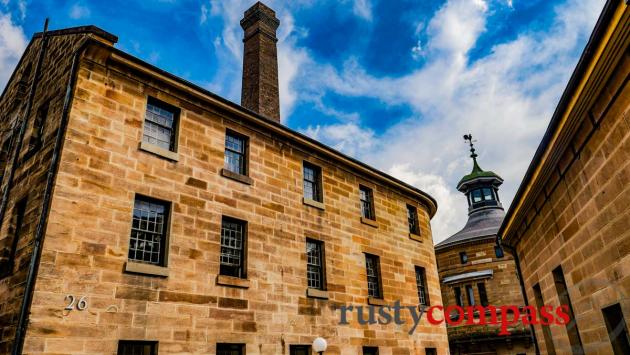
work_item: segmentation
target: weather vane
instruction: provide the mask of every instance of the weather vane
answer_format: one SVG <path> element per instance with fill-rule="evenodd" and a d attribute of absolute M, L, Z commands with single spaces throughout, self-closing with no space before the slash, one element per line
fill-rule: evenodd
<path fill-rule="evenodd" d="M 470 150 L 471 154 L 470 156 L 476 164 L 476 159 L 478 155 L 475 152 L 474 145 L 473 143 L 477 141 L 475 140 L 473 140 L 472 133 L 471 135 L 470 133 L 463 136 L 464 140 L 468 142 L 470 146 Z"/>

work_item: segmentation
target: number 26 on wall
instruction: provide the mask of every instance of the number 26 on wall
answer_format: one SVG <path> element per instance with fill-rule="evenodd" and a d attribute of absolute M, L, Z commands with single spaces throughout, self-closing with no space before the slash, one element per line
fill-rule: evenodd
<path fill-rule="evenodd" d="M 65 308 L 63 309 L 68 310 L 72 310 L 76 309 L 80 311 L 85 310 L 88 306 L 88 304 L 85 296 L 80 297 L 78 300 L 72 295 L 69 294 L 65 296 L 65 300 L 69 302 Z"/>

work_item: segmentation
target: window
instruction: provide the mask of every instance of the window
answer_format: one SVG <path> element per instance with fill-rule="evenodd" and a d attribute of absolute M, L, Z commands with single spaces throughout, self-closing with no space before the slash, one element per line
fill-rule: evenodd
<path fill-rule="evenodd" d="M 484 307 L 488 306 L 488 301 L 486 289 L 484 283 L 478 283 L 477 286 L 480 300 L 480 304 Z"/>
<path fill-rule="evenodd" d="M 459 253 L 460 258 L 460 262 L 463 264 L 466 264 L 468 261 L 468 257 L 466 252 L 464 251 Z"/>
<path fill-rule="evenodd" d="M 323 290 L 325 290 L 324 256 L 323 243 L 315 240 L 307 239 L 306 244 L 307 266 L 307 274 L 308 288 Z"/>
<path fill-rule="evenodd" d="M 144 142 L 155 145 L 163 149 L 171 151 L 176 151 L 175 138 L 178 110 L 172 106 L 149 97 L 145 118 L 143 140 Z"/>
<path fill-rule="evenodd" d="M 43 141 L 43 136 L 45 125 L 46 120 L 49 112 L 49 106 L 50 102 L 48 101 L 41 105 L 37 111 L 33 124 L 31 136 L 29 140 L 29 149 L 38 149 L 41 145 Z"/>
<path fill-rule="evenodd" d="M 610 341 L 615 354 L 630 354 L 630 338 L 628 334 L 628 331 L 622 310 L 618 303 L 601 310 L 603 314 Z"/>
<path fill-rule="evenodd" d="M 424 267 L 415 266 L 416 281 L 417 289 L 419 300 L 419 304 L 425 306 L 429 305 L 428 290 L 426 280 L 426 273 Z"/>
<path fill-rule="evenodd" d="M 10 157 L 11 143 L 12 139 L 9 135 L 9 137 L 5 139 L 2 145 L 0 153 L 0 181 L 4 176 L 4 174 Z M 1 185 L 1 180 L 0 183 Z"/>
<path fill-rule="evenodd" d="M 157 347 L 158 349 L 158 343 L 154 341 L 137 341 L 121 340 L 118 344 L 118 355 L 158 355 Z"/>
<path fill-rule="evenodd" d="M 244 355 L 245 353 L 245 345 L 243 344 L 217 344 L 217 346 L 216 355 Z"/>
<path fill-rule="evenodd" d="M 428 355 L 437 355 L 437 351 L 436 348 L 425 348 L 425 354 Z"/>
<path fill-rule="evenodd" d="M 382 298 L 381 283 L 380 276 L 380 272 L 379 257 L 374 255 L 369 254 L 365 254 L 366 258 L 366 268 L 368 288 L 368 296 L 375 298 Z"/>
<path fill-rule="evenodd" d="M 373 197 L 372 190 L 364 186 L 359 187 L 360 192 L 361 214 L 362 217 L 372 220 L 375 220 L 374 214 Z"/>
<path fill-rule="evenodd" d="M 246 222 L 226 217 L 223 217 L 222 221 L 221 236 L 220 269 L 220 274 L 223 275 L 242 278 L 246 278 L 245 258 L 246 242 Z"/>
<path fill-rule="evenodd" d="M 24 198 L 17 202 L 14 207 L 9 235 L 12 235 L 11 239 L 5 238 L 4 242 L 8 244 L 2 250 L 0 256 L 0 276 L 8 275 L 13 272 L 18 243 L 22 232 L 28 199 Z"/>
<path fill-rule="evenodd" d="M 472 306 L 475 304 L 474 293 L 472 285 L 466 285 L 466 290 L 468 303 L 471 307 Z"/>
<path fill-rule="evenodd" d="M 456 304 L 461 307 L 464 307 L 463 300 L 461 289 L 460 287 L 454 287 L 455 298 Z"/>
<path fill-rule="evenodd" d="M 492 187 L 483 187 L 481 188 L 477 188 L 473 190 L 469 193 L 469 203 L 474 207 L 480 207 L 484 206 L 497 205 L 495 198 L 495 194 Z"/>
<path fill-rule="evenodd" d="M 377 355 L 379 354 L 378 347 L 364 346 L 362 349 L 362 354 L 365 355 Z"/>
<path fill-rule="evenodd" d="M 290 355 L 311 355 L 311 346 L 309 345 L 290 345 Z"/>
<path fill-rule="evenodd" d="M 567 287 L 562 268 L 559 266 L 552 271 L 555 286 L 559 299 L 561 305 L 568 305 L 568 313 L 570 321 L 566 326 L 567 333 L 569 338 L 569 341 L 574 353 L 584 354 L 584 352 L 578 328 L 573 311 L 571 302 Z"/>
<path fill-rule="evenodd" d="M 318 167 L 308 163 L 304 161 L 303 170 L 303 180 L 304 198 L 306 199 L 313 200 L 319 202 L 323 201 L 322 197 L 321 188 L 321 169 Z"/>
<path fill-rule="evenodd" d="M 556 354 L 552 336 L 549 326 L 543 324 L 542 327 L 546 350 L 547 354 L 552 355 Z M 539 310 L 544 306 L 544 302 L 539 284 L 533 285 L 533 288 L 536 304 Z"/>
<path fill-rule="evenodd" d="M 497 246 L 494 247 L 495 252 L 495 256 L 498 258 L 503 258 L 504 256 L 504 251 L 502 247 L 497 245 Z"/>
<path fill-rule="evenodd" d="M 145 263 L 162 266 L 165 266 L 166 239 L 167 239 L 169 203 L 142 196 L 136 196 L 134 205 L 132 226 L 128 258 L 131 261 Z"/>
<path fill-rule="evenodd" d="M 416 207 L 409 205 L 407 205 L 407 213 L 409 228 L 409 232 L 416 235 L 420 235 L 420 231 L 418 217 L 417 211 Z"/>
<path fill-rule="evenodd" d="M 225 168 L 234 173 L 242 175 L 247 175 L 247 137 L 244 136 L 231 131 L 227 131 L 225 141 Z"/>

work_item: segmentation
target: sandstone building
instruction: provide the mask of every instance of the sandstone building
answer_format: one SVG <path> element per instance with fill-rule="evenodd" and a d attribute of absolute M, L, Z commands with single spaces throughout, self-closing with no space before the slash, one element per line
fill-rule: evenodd
<path fill-rule="evenodd" d="M 505 215 L 499 196 L 499 186 L 503 183 L 503 179 L 492 171 L 485 171 L 479 167 L 471 135 L 466 135 L 465 139 L 470 141 L 473 164 L 471 173 L 463 177 L 457 185 L 457 189 L 467 196 L 469 217 L 463 229 L 435 246 L 444 307 L 492 306 L 513 305 L 521 308 L 524 304 L 513 258 L 496 243 L 497 232 Z M 481 318 L 490 319 L 490 312 L 477 313 L 470 317 L 467 313 L 460 319 L 456 311 L 451 315 L 454 320 L 459 319 L 461 323 L 447 326 L 451 354 L 534 354 L 535 350 L 531 339 L 530 329 L 520 322 L 509 328 L 510 335 L 499 335 L 500 327 L 496 325 L 482 324 Z M 466 324 L 470 318 L 476 324 Z"/>
<path fill-rule="evenodd" d="M 562 96 L 540 145 L 500 229 L 503 244 L 515 249 L 528 302 L 537 305 L 569 305 L 571 321 L 566 325 L 535 326 L 536 339 L 542 354 L 630 354 L 630 337 L 628 333 L 630 313 L 630 88 L 628 81 L 630 70 L 630 12 L 626 1 L 610 0 L 606 4 L 587 45 Z"/>
<path fill-rule="evenodd" d="M 273 11 L 259 2 L 247 11 L 242 22 L 245 49 L 242 107 L 115 48 L 116 36 L 91 26 L 35 33 L 0 99 L 1 136 L 0 271 L 0 353 L 111 354 L 203 353 L 208 354 L 310 354 L 310 343 L 319 335 L 329 342 L 328 354 L 448 354 L 446 327 L 429 325 L 425 320 L 409 335 L 412 319 L 403 312 L 404 325 L 359 324 L 356 312 L 348 315 L 348 325 L 339 325 L 339 307 L 393 304 L 397 300 L 403 305 L 442 304 L 429 221 L 438 208 L 434 199 L 423 192 L 280 124 L 275 30 L 280 25 Z"/>

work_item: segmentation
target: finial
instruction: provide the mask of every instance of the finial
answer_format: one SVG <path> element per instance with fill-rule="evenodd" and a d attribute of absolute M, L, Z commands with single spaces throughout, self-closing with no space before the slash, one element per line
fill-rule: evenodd
<path fill-rule="evenodd" d="M 475 140 L 473 140 L 472 134 L 468 133 L 470 134 L 465 134 L 463 137 L 465 141 L 469 143 L 471 155 L 470 156 L 473 160 L 474 164 L 473 171 L 476 170 L 481 170 L 481 169 L 478 164 L 476 159 L 478 155 L 475 152 L 474 144 Z"/>

